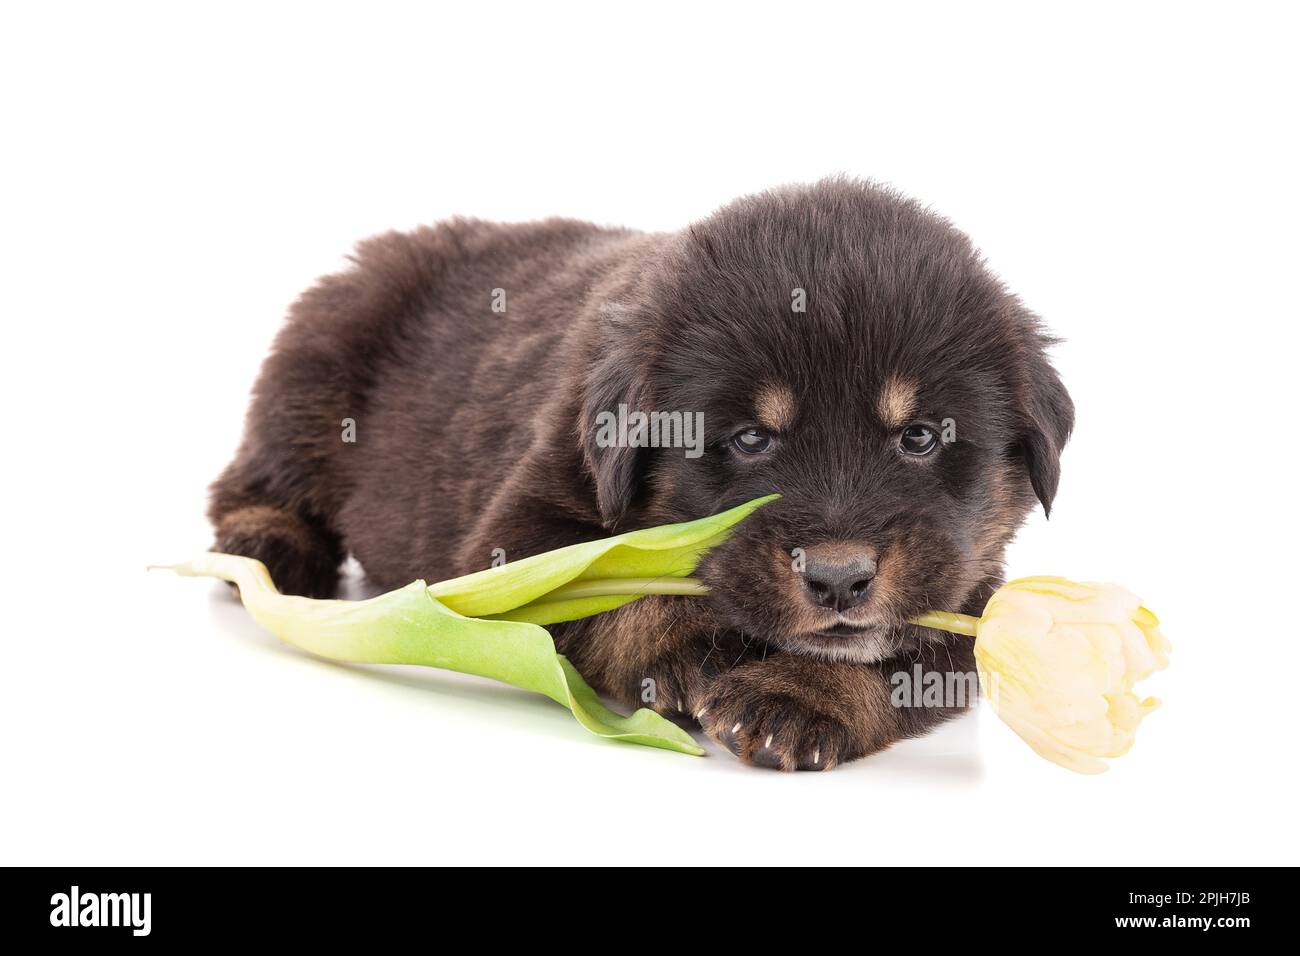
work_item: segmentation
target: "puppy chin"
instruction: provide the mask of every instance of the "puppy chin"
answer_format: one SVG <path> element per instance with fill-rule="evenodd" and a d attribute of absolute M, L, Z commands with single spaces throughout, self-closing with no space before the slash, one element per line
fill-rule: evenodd
<path fill-rule="evenodd" d="M 905 641 L 904 628 L 878 625 L 859 629 L 852 633 L 840 633 L 830 634 L 818 632 L 788 636 L 779 642 L 786 651 L 823 660 L 867 664 L 876 663 L 892 656 L 903 648 Z"/>

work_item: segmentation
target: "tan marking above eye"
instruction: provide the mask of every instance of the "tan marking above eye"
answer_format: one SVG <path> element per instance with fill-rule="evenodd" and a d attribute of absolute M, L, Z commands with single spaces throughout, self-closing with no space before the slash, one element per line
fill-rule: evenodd
<path fill-rule="evenodd" d="M 901 428 L 907 424 L 915 412 L 917 400 L 917 387 L 915 383 L 904 380 L 896 376 L 891 376 L 885 383 L 878 398 L 877 410 L 882 421 L 889 430 Z"/>
<path fill-rule="evenodd" d="M 787 386 L 777 385 L 766 385 L 755 394 L 754 403 L 757 422 L 770 431 L 779 433 L 789 428 L 794 422 L 797 406 L 793 392 Z"/>

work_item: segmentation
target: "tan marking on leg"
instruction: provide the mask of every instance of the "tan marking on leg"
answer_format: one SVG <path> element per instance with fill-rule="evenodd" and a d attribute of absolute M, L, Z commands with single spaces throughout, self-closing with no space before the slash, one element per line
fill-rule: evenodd
<path fill-rule="evenodd" d="M 223 515 L 217 523 L 219 537 L 241 537 L 250 539 L 275 538 L 285 542 L 298 551 L 305 553 L 311 550 L 313 544 L 309 529 L 299 517 L 287 511 L 273 506 L 257 505 L 238 508 Z"/>

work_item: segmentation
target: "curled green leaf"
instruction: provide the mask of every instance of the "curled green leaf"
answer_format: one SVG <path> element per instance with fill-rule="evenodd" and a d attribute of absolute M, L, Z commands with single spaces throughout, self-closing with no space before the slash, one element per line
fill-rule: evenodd
<path fill-rule="evenodd" d="M 567 660 L 557 653 L 547 630 L 532 623 L 471 618 L 457 614 L 432 597 L 423 580 L 364 601 L 320 600 L 279 594 L 263 564 L 255 559 L 213 552 L 171 569 L 183 575 L 217 577 L 239 585 L 241 601 L 259 624 L 284 641 L 320 657 L 353 663 L 422 665 L 483 676 L 545 695 L 568 708 L 582 725 L 597 736 L 698 755 L 704 752 L 688 733 L 652 711 L 641 709 L 626 717 L 609 710 Z"/>
<path fill-rule="evenodd" d="M 616 536 L 566 547 L 428 586 L 431 594 L 448 607 L 467 616 L 550 623 L 580 618 L 616 607 L 644 595 L 645 582 L 690 576 L 702 555 L 727 537 L 734 525 L 777 495 L 769 495 L 746 503 L 719 514 L 687 522 L 627 532 Z M 629 578 L 625 593 L 563 599 L 562 586 L 592 581 L 606 581 Z M 702 593 L 698 588 L 683 593 Z M 552 605 L 543 611 L 539 605 Z"/>
<path fill-rule="evenodd" d="M 364 601 L 320 600 L 280 594 L 259 560 L 213 552 L 170 568 L 181 575 L 217 577 L 237 584 L 245 607 L 259 624 L 286 642 L 321 657 L 355 663 L 424 665 L 487 677 L 547 696 L 568 708 L 582 725 L 598 736 L 697 755 L 705 753 L 687 732 L 647 708 L 625 717 L 607 708 L 569 662 L 557 652 L 550 634 L 539 625 L 583 617 L 616 607 L 649 593 L 703 594 L 698 582 L 675 580 L 690 575 L 704 552 L 722 541 L 737 522 L 775 495 L 697 521 L 646 529 L 569 547 L 430 586 L 420 581 Z"/>

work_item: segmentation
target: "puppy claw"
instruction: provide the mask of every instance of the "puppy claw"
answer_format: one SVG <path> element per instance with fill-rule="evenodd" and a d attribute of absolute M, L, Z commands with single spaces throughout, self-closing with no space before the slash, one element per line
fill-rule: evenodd
<path fill-rule="evenodd" d="M 805 759 L 799 762 L 796 769 L 802 771 L 822 771 L 831 769 L 832 764 L 822 762 L 820 750 L 815 750 L 812 755 L 811 759 Z"/>
<path fill-rule="evenodd" d="M 787 770 L 792 768 L 787 767 L 781 754 L 774 750 L 764 747 L 754 752 L 749 761 L 756 766 L 778 770 Z"/>
<path fill-rule="evenodd" d="M 743 742 L 734 729 L 732 730 L 724 730 L 716 734 L 716 739 L 733 754 L 737 756 L 741 756 L 741 749 Z M 737 724 L 737 728 L 741 725 Z"/>

